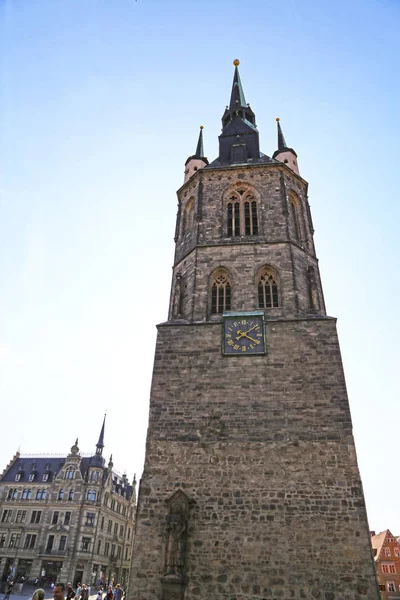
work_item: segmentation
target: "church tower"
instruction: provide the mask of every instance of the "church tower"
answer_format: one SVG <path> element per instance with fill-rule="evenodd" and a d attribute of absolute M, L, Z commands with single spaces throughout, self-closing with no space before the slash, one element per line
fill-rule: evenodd
<path fill-rule="evenodd" d="M 195 155 L 187 160 L 184 184 L 178 191 L 178 212 L 175 236 L 176 243 L 168 320 L 158 325 L 144 471 L 140 483 L 129 595 L 136 600 L 257 600 L 268 599 L 375 600 L 379 598 L 361 481 L 357 461 L 335 318 L 327 316 L 314 242 L 307 183 L 300 175 L 295 151 L 287 146 L 278 120 L 278 148 L 271 158 L 261 152 L 255 114 L 246 101 L 236 60 L 230 102 L 223 115 L 218 157 L 210 163 L 204 158 L 202 132 Z"/>

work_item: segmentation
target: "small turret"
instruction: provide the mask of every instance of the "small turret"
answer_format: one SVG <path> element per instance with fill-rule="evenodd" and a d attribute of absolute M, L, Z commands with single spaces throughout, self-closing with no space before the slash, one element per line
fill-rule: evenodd
<path fill-rule="evenodd" d="M 96 445 L 96 455 L 102 456 L 102 454 L 104 446 L 104 437 L 105 425 L 106 415 L 104 415 L 104 418 L 101 430 L 98 441 Z"/>
<path fill-rule="evenodd" d="M 208 163 L 208 159 L 204 156 L 203 139 L 203 126 L 200 126 L 200 131 L 197 145 L 195 154 L 191 156 L 186 160 L 185 164 L 185 168 L 184 183 L 186 183 L 194 174 L 198 170 L 209 164 Z"/>
<path fill-rule="evenodd" d="M 287 146 L 280 124 L 280 119 L 276 118 L 277 125 L 278 145 L 278 149 L 273 153 L 273 158 L 285 164 L 290 168 L 297 174 L 299 174 L 299 171 L 296 152 L 291 148 Z"/>

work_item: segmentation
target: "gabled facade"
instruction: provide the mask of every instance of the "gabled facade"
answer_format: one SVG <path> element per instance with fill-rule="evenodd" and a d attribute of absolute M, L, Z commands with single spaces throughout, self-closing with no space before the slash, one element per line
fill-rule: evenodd
<path fill-rule="evenodd" d="M 388 529 L 378 534 L 371 532 L 371 539 L 379 584 L 382 599 L 387 600 L 396 599 L 400 599 L 400 545 L 395 536 Z"/>
<path fill-rule="evenodd" d="M 17 452 L 0 477 L 0 573 L 3 583 L 10 574 L 18 581 L 23 577 L 27 580 L 39 579 L 43 584 L 56 580 L 71 581 L 75 584 L 79 581 L 91 585 L 101 580 L 114 580 L 126 585 L 132 548 L 135 499 L 135 480 L 131 485 L 125 475 L 120 476 L 113 469 L 112 457 L 107 465 L 102 455 L 104 444 L 104 421 L 95 453 L 91 456 L 81 456 L 77 439 L 68 456 L 24 456 Z"/>

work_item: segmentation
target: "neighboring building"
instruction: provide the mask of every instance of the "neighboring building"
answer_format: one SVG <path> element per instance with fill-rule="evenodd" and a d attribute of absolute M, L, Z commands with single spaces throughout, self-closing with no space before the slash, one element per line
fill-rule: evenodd
<path fill-rule="evenodd" d="M 278 121 L 278 148 L 271 158 L 261 153 L 255 115 L 245 99 L 236 60 L 230 103 L 223 114 L 218 157 L 209 163 L 203 153 L 203 129 L 195 153 L 186 161 L 184 183 L 179 190 L 170 309 L 167 322 L 158 324 L 144 470 L 140 485 L 131 572 L 130 598 L 145 600 L 254 600 L 269 599 L 372 600 L 380 599 L 354 442 L 335 318 L 327 316 L 314 241 L 307 182 L 300 176 L 296 152 L 287 145 Z M 328 152 L 329 141 L 320 139 L 320 152 Z"/>
<path fill-rule="evenodd" d="M 375 532 L 371 532 L 371 539 L 374 555 L 381 596 L 384 600 L 395 599 L 400 599 L 400 545 L 395 536 L 388 529 L 376 535 Z"/>
<path fill-rule="evenodd" d="M 102 455 L 104 444 L 104 421 L 94 456 L 81 457 L 77 440 L 67 457 L 49 456 L 22 456 L 17 452 L 0 477 L 0 573 L 3 582 L 10 574 L 18 580 L 22 578 L 33 581 L 37 576 L 43 583 L 57 580 L 83 582 L 91 585 L 101 580 L 114 580 L 123 584 L 127 583 L 133 536 L 135 498 L 135 481 L 129 485 L 126 475 L 120 476 L 114 471 L 111 456 L 107 467 Z"/>

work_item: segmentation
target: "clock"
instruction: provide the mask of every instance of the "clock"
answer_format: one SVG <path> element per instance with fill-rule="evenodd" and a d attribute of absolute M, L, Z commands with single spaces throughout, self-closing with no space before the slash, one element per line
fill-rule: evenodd
<path fill-rule="evenodd" d="M 223 317 L 223 333 L 222 352 L 226 355 L 234 355 L 265 354 L 266 350 L 265 344 L 264 325 L 263 314 L 261 310 L 255 313 L 224 313 Z"/>

